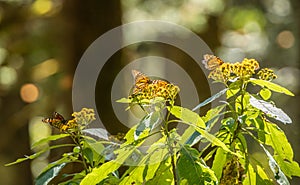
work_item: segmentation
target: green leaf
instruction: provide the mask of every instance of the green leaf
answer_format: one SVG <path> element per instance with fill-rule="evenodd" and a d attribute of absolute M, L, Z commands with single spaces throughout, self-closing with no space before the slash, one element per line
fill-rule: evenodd
<path fill-rule="evenodd" d="M 202 118 L 205 123 L 207 126 L 208 127 L 207 130 L 211 130 L 210 129 L 218 120 L 218 119 L 223 115 L 219 113 L 227 106 L 225 104 L 218 106 L 209 110 L 203 118 Z M 195 130 L 193 126 L 189 126 L 184 132 L 181 137 L 180 143 L 183 145 L 188 144 L 192 146 L 198 142 L 201 139 L 201 135 L 197 132 Z"/>
<path fill-rule="evenodd" d="M 222 148 L 226 151 L 233 154 L 238 156 L 241 157 L 239 154 L 233 152 L 221 141 L 213 135 L 209 133 L 205 130 L 202 128 L 205 128 L 205 124 L 201 117 L 197 114 L 196 113 L 191 111 L 188 109 L 177 106 L 173 106 L 175 107 L 168 107 L 170 112 L 176 117 L 182 120 L 183 122 L 181 123 L 187 124 L 194 127 L 194 129 L 198 132 L 205 138 L 213 144 Z"/>
<path fill-rule="evenodd" d="M 275 119 L 280 121 L 285 124 L 288 123 L 288 124 L 293 122 L 292 121 L 289 116 L 285 113 L 279 108 L 277 108 L 274 104 L 267 102 L 263 100 L 259 100 L 252 96 L 250 96 L 250 104 L 254 107 L 260 110 L 266 114 L 266 115 L 271 117 Z"/>
<path fill-rule="evenodd" d="M 126 164 L 126 160 L 129 159 L 136 150 L 138 146 L 142 144 L 144 140 L 137 143 L 139 144 L 134 145 L 130 143 L 127 141 L 120 146 L 120 148 L 116 149 L 114 152 L 117 156 L 115 160 L 110 161 L 103 164 L 99 167 L 98 168 L 94 168 L 91 173 L 87 174 L 83 180 L 82 179 L 81 185 L 97 184 L 98 183 L 104 180 L 110 174 L 117 170 L 121 165 Z M 134 129 L 133 131 L 127 131 L 131 134 L 133 134 Z"/>
<path fill-rule="evenodd" d="M 214 157 L 212 168 L 212 169 L 215 173 L 218 180 L 220 180 L 221 176 L 222 176 L 223 166 L 226 164 L 227 154 L 222 148 L 218 148 L 216 153 Z"/>
<path fill-rule="evenodd" d="M 100 182 L 106 178 L 108 177 L 108 175 L 115 171 L 122 165 L 121 163 L 117 163 L 113 161 L 111 161 L 104 163 L 104 164 L 97 168 L 94 168 L 91 173 L 87 174 L 81 182 L 80 185 L 87 185 L 96 184 Z"/>
<path fill-rule="evenodd" d="M 294 96 L 294 94 L 287 89 L 277 84 L 273 83 L 272 82 L 259 79 L 254 79 L 252 78 L 248 81 L 250 82 L 255 85 L 255 84 L 260 86 L 264 88 L 265 87 L 275 92 L 283 93 L 287 95 Z"/>
<path fill-rule="evenodd" d="M 161 121 L 160 116 L 160 112 L 158 111 L 154 111 L 156 112 L 151 112 L 144 117 L 138 125 L 135 130 L 134 135 L 134 139 L 137 140 L 143 132 L 147 129 L 149 129 L 149 131 L 152 131 L 160 122 Z"/>
<path fill-rule="evenodd" d="M 53 178 L 55 178 L 66 164 L 67 163 L 63 163 L 59 165 L 53 167 L 41 174 L 36 178 L 35 184 L 38 185 L 45 185 L 49 183 Z"/>
<path fill-rule="evenodd" d="M 171 114 L 180 119 L 184 121 L 192 124 L 202 128 L 205 128 L 206 126 L 204 122 L 200 116 L 196 113 L 186 108 L 183 108 L 179 106 L 175 106 L 171 107 L 168 107 L 169 110 Z"/>
<path fill-rule="evenodd" d="M 83 149 L 83 154 L 86 158 L 90 164 L 93 164 L 93 152 L 91 148 L 86 147 L 86 148 Z"/>
<path fill-rule="evenodd" d="M 144 183 L 143 174 L 143 173 L 145 169 L 145 165 L 141 166 L 134 166 L 129 168 L 133 168 L 133 170 L 124 178 L 117 184 L 121 185 L 138 184 L 142 184 Z"/>
<path fill-rule="evenodd" d="M 259 93 L 261 97 L 265 100 L 267 100 L 271 97 L 272 93 L 269 89 L 265 88 L 262 88 Z"/>
<path fill-rule="evenodd" d="M 121 103 L 131 103 L 132 101 L 132 99 L 124 98 L 120 98 L 122 99 L 116 100 L 116 102 Z"/>
<path fill-rule="evenodd" d="M 240 91 L 242 84 L 241 80 L 238 80 L 234 82 L 229 85 L 229 88 L 227 92 L 226 91 L 226 95 L 227 99 L 228 99 L 235 95 Z"/>
<path fill-rule="evenodd" d="M 263 148 L 269 159 L 269 165 L 271 169 L 274 174 L 276 181 L 281 185 L 288 185 L 290 184 L 287 178 L 283 172 L 281 171 L 280 167 L 277 163 L 273 157 L 268 151 L 262 144 L 260 144 L 262 148 Z"/>
<path fill-rule="evenodd" d="M 70 135 L 68 134 L 59 134 L 57 135 L 52 135 L 48 137 L 42 139 L 34 143 L 31 147 L 31 149 L 32 149 L 38 146 L 49 142 L 50 141 L 56 140 L 67 137 Z"/>
<path fill-rule="evenodd" d="M 223 142 L 213 135 L 207 132 L 207 131 L 197 127 L 195 127 L 195 130 L 198 132 L 205 138 L 213 144 L 220 147 L 225 151 L 242 158 L 242 156 L 240 154 L 232 152 Z"/>
<path fill-rule="evenodd" d="M 52 168 L 59 165 L 64 164 L 66 164 L 72 162 L 71 155 L 72 157 L 73 153 L 65 153 L 64 156 L 56 161 L 52 162 L 45 167 L 42 172 L 43 173 L 47 172 L 48 171 Z"/>
<path fill-rule="evenodd" d="M 147 151 L 147 153 L 140 161 L 136 166 L 137 167 L 131 167 L 133 168 L 126 177 L 121 180 L 120 185 L 124 185 L 136 183 L 134 184 L 142 184 L 149 181 L 149 180 L 154 178 L 158 169 L 160 165 L 160 162 L 165 161 L 167 157 L 169 154 L 169 150 L 166 143 L 166 136 L 164 136 L 161 138 L 156 142 L 151 145 Z"/>
<path fill-rule="evenodd" d="M 228 88 L 224 89 L 212 96 L 199 104 L 194 108 L 191 110 L 194 111 L 210 103 L 221 96 L 227 92 Z"/>
<path fill-rule="evenodd" d="M 25 156 L 24 158 L 20 158 L 15 161 L 11 163 L 5 164 L 5 166 L 10 166 L 15 164 L 20 163 L 27 160 L 31 160 L 36 158 L 38 157 L 49 150 L 57 148 L 64 147 L 74 146 L 74 144 L 63 144 L 61 145 L 56 145 L 49 147 L 46 148 L 40 151 L 29 156 Z"/>
<path fill-rule="evenodd" d="M 272 185 L 274 184 L 269 178 L 265 172 L 265 171 L 261 166 L 257 165 L 256 166 L 256 170 L 250 163 L 247 167 L 247 172 L 246 177 L 243 182 L 244 185 Z"/>
<path fill-rule="evenodd" d="M 83 133 L 91 135 L 99 138 L 102 139 L 108 140 L 108 135 L 109 135 L 106 129 L 98 128 L 88 128 L 90 129 L 86 129 L 82 130 Z"/>
<path fill-rule="evenodd" d="M 269 123 L 270 122 L 265 122 L 265 131 L 270 134 L 266 134 L 265 139 L 266 139 L 265 144 L 271 146 L 274 150 L 274 158 L 277 162 L 281 169 L 288 177 L 295 176 L 300 176 L 300 168 L 298 163 L 294 161 L 293 160 L 294 154 L 291 146 L 287 139 L 287 138 L 283 131 L 275 124 Z"/>
<path fill-rule="evenodd" d="M 150 180 L 145 183 L 145 185 L 173 185 L 174 183 L 171 164 L 171 158 L 169 158 L 166 160 L 161 162 L 157 170 L 156 171 L 155 176 Z"/>
<path fill-rule="evenodd" d="M 207 129 L 209 129 L 214 126 L 215 123 L 218 122 L 219 118 L 223 116 L 223 113 L 220 112 L 223 111 L 226 106 L 226 104 L 221 104 L 223 105 L 220 105 L 216 107 L 209 110 L 203 118 L 202 116 L 202 118 L 206 125 Z"/>
<path fill-rule="evenodd" d="M 217 179 L 213 171 L 207 166 L 201 163 L 199 159 L 199 152 L 195 149 L 192 148 L 187 145 L 184 145 L 180 151 L 180 157 L 177 164 L 178 171 L 179 177 L 180 182 L 184 182 L 184 183 L 192 185 L 197 184 L 201 185 L 212 184 L 217 184 Z"/>
<path fill-rule="evenodd" d="M 38 157 L 42 154 L 46 152 L 48 150 L 45 150 L 38 152 L 29 156 L 25 156 L 24 158 L 20 158 L 13 162 L 6 164 L 5 165 L 5 166 L 9 166 L 20 163 L 27 160 L 34 159 Z"/>

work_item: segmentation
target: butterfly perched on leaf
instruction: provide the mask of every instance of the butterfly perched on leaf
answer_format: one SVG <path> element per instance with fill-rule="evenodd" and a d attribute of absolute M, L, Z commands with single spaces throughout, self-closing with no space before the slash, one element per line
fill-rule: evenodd
<path fill-rule="evenodd" d="M 214 70 L 220 66 L 225 62 L 218 57 L 213 55 L 207 54 L 206 54 L 202 57 L 204 57 L 204 60 L 202 62 L 204 65 L 206 69 L 210 70 Z"/>
<path fill-rule="evenodd" d="M 60 114 L 56 112 L 54 112 L 52 117 L 50 118 L 46 118 L 42 119 L 42 122 L 50 124 L 51 126 L 56 128 L 60 130 L 61 131 L 65 131 L 69 129 L 74 128 L 78 125 L 77 124 L 74 120 L 67 120 Z"/>
<path fill-rule="evenodd" d="M 151 80 L 149 77 L 142 73 L 136 70 L 132 70 L 132 74 L 134 78 L 135 82 L 132 92 L 129 98 L 132 99 L 139 101 L 143 99 L 147 99 L 149 100 L 157 97 L 161 97 L 167 100 L 174 100 L 179 91 L 179 87 L 171 83 L 167 82 L 163 80 Z"/>

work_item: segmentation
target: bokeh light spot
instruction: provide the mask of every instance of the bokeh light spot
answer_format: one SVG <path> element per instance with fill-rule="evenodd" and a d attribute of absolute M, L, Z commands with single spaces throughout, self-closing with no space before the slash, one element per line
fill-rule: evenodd
<path fill-rule="evenodd" d="M 277 36 L 276 40 L 279 46 L 286 49 L 290 48 L 294 45 L 295 39 L 294 34 L 290 31 L 285 30 L 285 31 L 280 32 Z"/>
<path fill-rule="evenodd" d="M 24 102 L 31 103 L 37 100 L 39 96 L 39 90 L 37 86 L 33 84 L 25 84 L 21 87 L 20 94 L 21 98 Z"/>
<path fill-rule="evenodd" d="M 40 15 L 46 14 L 51 11 L 52 7 L 53 9 L 53 4 L 51 0 L 37 0 L 33 3 L 32 8 L 32 10 L 35 14 Z"/>
<path fill-rule="evenodd" d="M 58 71 L 59 67 L 59 62 L 55 59 L 49 59 L 33 67 L 32 76 L 33 80 L 38 81 L 43 79 L 49 76 L 54 74 Z"/>
<path fill-rule="evenodd" d="M 16 70 L 10 67 L 5 66 L 0 68 L 0 85 L 8 86 L 12 85 L 16 82 L 17 78 L 17 74 Z"/>

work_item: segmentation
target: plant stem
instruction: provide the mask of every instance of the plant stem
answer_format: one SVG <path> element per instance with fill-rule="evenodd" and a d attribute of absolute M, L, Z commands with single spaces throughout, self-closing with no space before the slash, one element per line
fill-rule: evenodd
<path fill-rule="evenodd" d="M 176 165 L 176 153 L 174 153 L 173 146 L 172 140 L 171 142 L 170 139 L 170 134 L 168 128 L 168 122 L 170 114 L 169 110 L 166 118 L 166 119 L 163 123 L 164 129 L 164 133 L 165 133 L 167 137 L 167 141 L 169 152 L 171 155 L 171 161 L 173 177 L 174 181 L 174 185 L 178 185 L 178 179 Z"/>
<path fill-rule="evenodd" d="M 84 157 L 83 150 L 82 145 L 81 147 L 80 134 L 78 133 L 74 134 L 76 135 L 71 134 L 71 137 L 74 142 L 78 147 L 79 145 L 81 160 L 82 158 L 82 163 L 84 167 L 86 174 L 90 173 L 89 172 L 89 170 L 86 162 Z"/>

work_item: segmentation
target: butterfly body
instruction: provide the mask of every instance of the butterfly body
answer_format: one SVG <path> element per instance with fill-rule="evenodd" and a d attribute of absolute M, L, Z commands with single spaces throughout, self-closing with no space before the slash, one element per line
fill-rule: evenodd
<path fill-rule="evenodd" d="M 204 65 L 206 69 L 210 70 L 214 70 L 220 66 L 225 62 L 218 57 L 213 55 L 207 54 L 204 55 L 204 60 L 202 62 Z"/>

